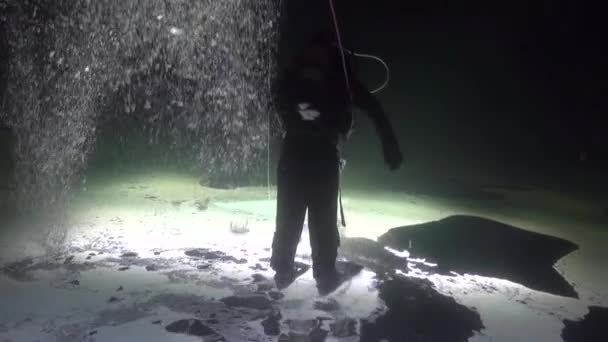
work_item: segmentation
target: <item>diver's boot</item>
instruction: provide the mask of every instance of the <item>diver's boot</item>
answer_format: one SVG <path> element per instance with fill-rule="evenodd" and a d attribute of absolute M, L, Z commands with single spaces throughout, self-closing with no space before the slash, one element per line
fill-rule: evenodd
<path fill-rule="evenodd" d="M 325 296 L 333 292 L 337 289 L 344 283 L 345 279 L 344 275 L 337 271 L 336 272 L 321 275 L 321 276 L 315 278 L 319 295 Z"/>
<path fill-rule="evenodd" d="M 314 272 L 314 276 L 319 294 L 322 296 L 328 295 L 337 289 L 344 282 L 346 278 L 343 273 L 338 271 L 334 265 L 330 266 L 332 267 L 315 268 Z"/>
<path fill-rule="evenodd" d="M 306 264 L 298 262 L 294 262 L 291 266 L 273 267 L 276 272 L 274 278 L 277 289 L 281 290 L 286 288 L 290 285 L 300 276 L 310 269 L 310 266 Z"/>

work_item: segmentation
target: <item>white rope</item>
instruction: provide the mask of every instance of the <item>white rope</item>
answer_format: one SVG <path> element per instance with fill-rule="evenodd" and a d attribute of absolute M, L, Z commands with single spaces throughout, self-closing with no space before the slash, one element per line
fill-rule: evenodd
<path fill-rule="evenodd" d="M 390 69 L 387 63 L 381 58 L 377 56 L 368 54 L 358 53 L 356 53 L 356 52 L 352 54 L 358 57 L 372 59 L 377 61 L 381 63 L 385 69 L 386 73 L 386 75 L 384 83 L 377 88 L 371 91 L 369 91 L 373 94 L 382 91 L 389 84 L 391 75 L 390 74 Z"/>

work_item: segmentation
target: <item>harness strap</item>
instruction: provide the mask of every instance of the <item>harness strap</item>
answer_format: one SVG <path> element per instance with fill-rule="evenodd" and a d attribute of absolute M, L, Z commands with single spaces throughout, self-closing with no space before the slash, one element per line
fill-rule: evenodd
<path fill-rule="evenodd" d="M 344 169 L 346 164 L 346 160 L 344 159 L 340 159 L 340 163 L 339 188 L 339 203 L 341 219 L 341 223 L 343 227 L 346 227 L 346 223 L 343 205 L 342 196 L 342 189 L 341 185 L 342 173 Z"/>

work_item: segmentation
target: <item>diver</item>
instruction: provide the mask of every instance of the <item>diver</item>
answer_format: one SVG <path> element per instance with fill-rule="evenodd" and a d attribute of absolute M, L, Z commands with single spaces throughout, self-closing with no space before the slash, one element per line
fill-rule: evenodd
<path fill-rule="evenodd" d="M 300 240 L 307 210 L 309 231 L 313 265 L 313 275 L 320 293 L 330 293 L 340 285 L 344 278 L 336 269 L 337 254 L 340 241 L 337 216 L 341 161 L 339 150 L 350 134 L 353 122 L 352 105 L 364 110 L 371 119 L 381 140 L 385 163 L 393 170 L 398 169 L 403 160 L 396 136 L 379 102 L 356 77 L 351 56 L 344 62 L 334 35 L 323 32 L 316 36 L 307 46 L 292 66 L 281 75 L 278 84 L 278 113 L 284 132 L 277 173 L 277 206 L 276 227 L 272 244 L 271 266 L 276 273 L 275 280 L 279 289 L 288 286 L 303 272 L 299 264 L 294 262 L 297 246 Z"/>

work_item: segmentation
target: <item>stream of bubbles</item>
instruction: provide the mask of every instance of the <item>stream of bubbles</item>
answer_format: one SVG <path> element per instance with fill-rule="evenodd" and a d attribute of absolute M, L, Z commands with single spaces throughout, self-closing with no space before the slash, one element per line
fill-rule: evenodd
<path fill-rule="evenodd" d="M 24 212 L 42 211 L 61 207 L 72 192 L 81 185 L 102 123 L 137 118 L 153 138 L 161 134 L 173 139 L 175 146 L 193 149 L 192 157 L 200 169 L 209 173 L 240 174 L 264 160 L 273 109 L 271 91 L 276 68 L 276 51 L 278 40 L 278 1 L 266 0 L 0 0 L 0 17 L 9 51 L 6 95 L 0 111 L 4 124 L 10 126 L 15 139 L 14 154 L 17 207 Z"/>

